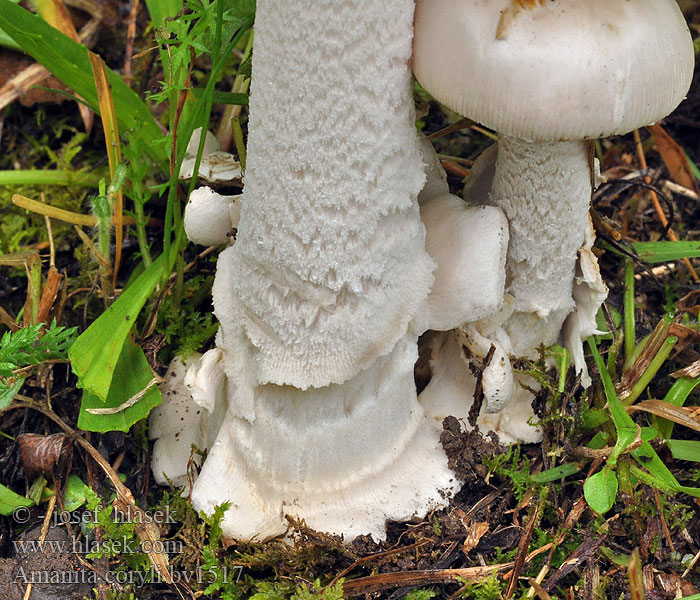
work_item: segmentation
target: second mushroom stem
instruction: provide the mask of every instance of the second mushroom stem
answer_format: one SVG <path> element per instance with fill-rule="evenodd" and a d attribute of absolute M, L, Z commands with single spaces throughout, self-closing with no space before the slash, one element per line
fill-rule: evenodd
<path fill-rule="evenodd" d="M 491 203 L 503 209 L 509 221 L 510 239 L 508 251 L 506 291 L 515 298 L 515 312 L 505 325 L 516 355 L 531 355 L 537 346 L 556 342 L 564 320 L 574 307 L 572 292 L 577 252 L 583 242 L 592 189 L 591 161 L 587 141 L 533 143 L 507 136 L 500 136 L 495 175 L 491 192 Z"/>

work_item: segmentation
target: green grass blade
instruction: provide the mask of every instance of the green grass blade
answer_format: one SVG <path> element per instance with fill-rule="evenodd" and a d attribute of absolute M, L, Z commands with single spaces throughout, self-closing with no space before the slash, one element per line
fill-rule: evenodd
<path fill-rule="evenodd" d="M 0 28 L 13 38 L 20 47 L 38 61 L 66 85 L 93 106 L 98 105 L 96 89 L 86 48 L 55 29 L 38 16 L 16 5 L 10 0 L 0 0 Z M 154 160 L 164 165 L 167 159 L 165 148 L 159 144 L 153 144 L 163 137 L 146 104 L 113 71 L 109 70 L 107 74 L 114 98 L 116 112 L 118 116 L 120 129 L 124 135 L 137 136 L 143 140 L 148 152 Z"/>
<path fill-rule="evenodd" d="M 661 347 L 638 380 L 631 389 L 629 394 L 624 400 L 624 405 L 629 407 L 641 395 L 658 371 L 665 362 L 678 340 L 677 336 L 669 336 L 663 343 Z"/>
<path fill-rule="evenodd" d="M 175 16 L 181 9 L 183 5 L 183 0 L 146 0 L 146 3 L 151 20 L 153 23 L 154 27 L 163 27 L 166 18 Z"/>
<path fill-rule="evenodd" d="M 700 441 L 694 440 L 676 440 L 670 439 L 666 441 L 669 448 L 674 459 L 687 461 L 700 462 Z"/>
<path fill-rule="evenodd" d="M 21 50 L 18 44 L 6 33 L 0 28 L 0 45 L 7 48 L 17 50 Z M 13 3 L 18 4 L 20 0 L 11 0 Z"/>
<path fill-rule="evenodd" d="M 249 103 L 249 99 L 248 94 L 242 93 L 225 92 L 219 91 L 214 91 L 212 97 L 213 103 L 218 104 L 226 104 L 247 106 Z M 205 88 L 194 87 L 189 89 L 193 100 L 199 100 L 203 98 L 206 91 Z"/>
<path fill-rule="evenodd" d="M 575 463 L 566 463 L 531 476 L 533 482 L 540 484 L 556 481 L 574 474 L 581 470 L 582 466 Z"/>
<path fill-rule="evenodd" d="M 693 174 L 695 178 L 700 180 L 700 171 L 695 163 L 691 160 L 689 156 L 684 152 L 687 161 L 690 169 Z"/>
<path fill-rule="evenodd" d="M 683 406 L 689 395 L 700 382 L 700 377 L 690 378 L 692 377 L 681 377 L 675 381 L 665 396 L 664 401 L 677 406 Z M 666 419 L 657 418 L 657 428 L 661 436 L 666 439 L 669 439 L 673 431 L 674 423 Z"/>
<path fill-rule="evenodd" d="M 636 338 L 635 327 L 634 287 L 634 262 L 630 259 L 625 260 L 624 281 L 624 336 L 625 358 L 629 359 L 634 351 Z"/>
<path fill-rule="evenodd" d="M 171 252 L 171 259 L 167 261 L 164 253 L 130 285 L 113 304 L 80 335 L 70 348 L 69 355 L 73 370 L 79 378 L 78 386 L 97 397 L 103 402 L 107 402 L 115 371 L 127 337 L 141 309 L 163 275 L 171 270 L 175 255 Z"/>
<path fill-rule="evenodd" d="M 37 169 L 35 170 L 6 170 L 0 171 L 0 185 L 50 185 L 69 186 L 96 187 L 104 174 L 100 172 L 85 173 L 81 172 L 74 173 L 66 171 Z"/>
<path fill-rule="evenodd" d="M 587 342 L 601 377 L 605 394 L 609 407 L 612 418 L 619 435 L 620 430 L 626 428 L 632 428 L 636 430 L 636 426 L 634 422 L 622 405 L 617 395 L 609 372 L 604 362 L 592 337 L 589 337 Z"/>
<path fill-rule="evenodd" d="M 639 242 L 632 244 L 640 259 L 648 263 L 656 263 L 672 261 L 687 258 L 691 258 L 700 257 L 700 241 L 657 241 L 655 242 Z"/>

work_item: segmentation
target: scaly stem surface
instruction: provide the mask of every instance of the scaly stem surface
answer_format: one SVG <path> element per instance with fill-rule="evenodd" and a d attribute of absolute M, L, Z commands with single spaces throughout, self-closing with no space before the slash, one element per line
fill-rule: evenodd
<path fill-rule="evenodd" d="M 574 307 L 572 293 L 577 253 L 583 242 L 588 216 L 592 187 L 588 145 L 584 141 L 533 143 L 507 136 L 500 136 L 494 181 L 491 192 L 491 202 L 504 210 L 509 221 L 510 237 L 508 252 L 506 291 L 515 298 L 515 312 L 506 324 L 515 355 L 532 355 L 539 344 L 551 344 L 556 342 L 564 320 Z"/>

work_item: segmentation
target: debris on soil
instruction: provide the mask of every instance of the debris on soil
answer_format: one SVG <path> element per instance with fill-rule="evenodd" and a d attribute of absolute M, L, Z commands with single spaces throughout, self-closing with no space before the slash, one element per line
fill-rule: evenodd
<path fill-rule="evenodd" d="M 468 486 L 483 482 L 488 472 L 488 468 L 482 463 L 485 457 L 493 457 L 503 452 L 504 448 L 500 444 L 497 435 L 493 432 L 489 432 L 488 436 L 484 437 L 477 428 L 467 431 L 463 430 L 459 420 L 451 415 L 443 419 L 443 431 L 440 435 L 440 440 L 447 456 L 450 469 Z"/>

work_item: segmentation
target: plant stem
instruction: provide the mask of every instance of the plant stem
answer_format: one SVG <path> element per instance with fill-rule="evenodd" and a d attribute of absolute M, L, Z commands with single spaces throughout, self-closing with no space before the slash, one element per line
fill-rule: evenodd
<path fill-rule="evenodd" d="M 635 330 L 634 297 L 634 262 L 630 259 L 625 260 L 624 281 L 624 331 L 625 359 L 628 361 L 634 352 L 636 335 Z"/>
<path fill-rule="evenodd" d="M 53 185 L 89 187 L 96 187 L 103 176 L 96 172 L 86 173 L 76 172 L 78 173 L 54 170 L 6 170 L 0 172 L 0 185 Z"/>
<path fill-rule="evenodd" d="M 656 374 L 659 369 L 667 359 L 671 351 L 679 339 L 675 336 L 670 336 L 665 341 L 647 368 L 639 379 L 632 388 L 629 395 L 622 401 L 625 406 L 631 405 L 639 396 Z"/>

